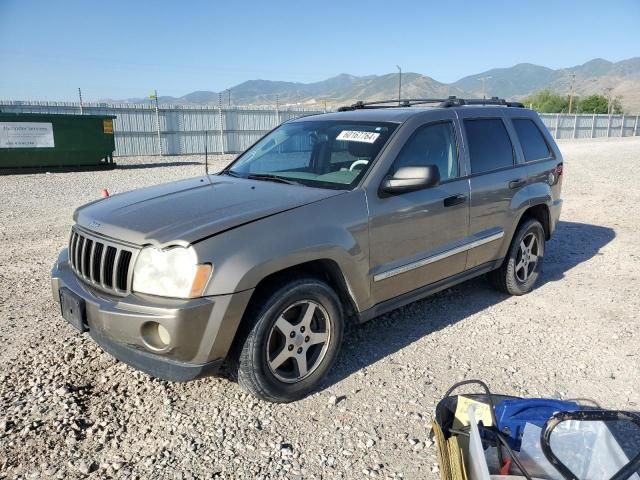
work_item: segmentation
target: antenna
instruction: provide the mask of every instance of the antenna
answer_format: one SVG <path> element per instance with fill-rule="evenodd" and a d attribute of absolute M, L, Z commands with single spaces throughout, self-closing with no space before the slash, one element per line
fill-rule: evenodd
<path fill-rule="evenodd" d="M 205 130 L 205 175 L 209 176 L 208 175 L 208 130 Z"/>

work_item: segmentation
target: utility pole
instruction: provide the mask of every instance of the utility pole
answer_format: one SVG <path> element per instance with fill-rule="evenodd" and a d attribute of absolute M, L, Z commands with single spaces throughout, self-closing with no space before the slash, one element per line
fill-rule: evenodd
<path fill-rule="evenodd" d="M 574 83 L 576 75 L 572 71 L 571 76 L 571 81 L 569 98 L 569 102 L 568 113 L 571 114 L 572 112 L 572 106 L 574 90 Z"/>
<path fill-rule="evenodd" d="M 158 153 L 161 157 L 163 155 L 162 148 L 162 144 L 160 126 L 159 114 L 158 95 L 157 90 L 154 90 L 154 93 L 149 98 L 156 101 L 155 102 L 156 127 L 157 131 L 157 139 Z"/>
<path fill-rule="evenodd" d="M 80 115 L 84 114 L 83 113 L 83 101 L 82 97 L 81 88 L 79 87 L 78 86 L 79 103 Z"/>
<path fill-rule="evenodd" d="M 485 85 L 486 80 L 490 79 L 493 77 L 491 76 L 482 76 L 484 77 L 479 77 L 478 80 L 482 82 L 482 91 L 483 99 L 486 99 L 486 83 Z"/>
<path fill-rule="evenodd" d="M 607 92 L 607 99 L 608 104 L 607 113 L 609 115 L 611 115 L 612 112 L 611 97 L 612 92 L 613 88 L 611 87 L 609 87 L 605 89 Z"/>
<path fill-rule="evenodd" d="M 221 153 L 225 155 L 224 140 L 224 129 L 223 125 L 222 102 L 222 93 L 219 93 L 218 111 L 219 115 L 219 131 L 220 137 Z"/>
<path fill-rule="evenodd" d="M 400 66 L 398 65 L 396 65 L 397 68 L 399 73 L 398 82 L 398 105 L 401 105 L 401 98 L 402 78 L 402 70 Z"/>

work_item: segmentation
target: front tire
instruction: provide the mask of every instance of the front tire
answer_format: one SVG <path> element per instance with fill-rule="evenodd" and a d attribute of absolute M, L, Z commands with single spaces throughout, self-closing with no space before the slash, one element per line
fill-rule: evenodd
<path fill-rule="evenodd" d="M 528 219 L 517 230 L 514 236 L 506 258 L 500 268 L 489 273 L 490 278 L 494 286 L 499 290 L 511 295 L 524 295 L 533 289 L 540 274 L 544 255 L 545 241 L 545 233 L 540 221 L 533 219 Z"/>
<path fill-rule="evenodd" d="M 336 359 L 343 336 L 344 326 L 342 306 L 334 290 L 323 281 L 313 278 L 305 278 L 279 284 L 260 298 L 248 313 L 250 317 L 244 320 L 253 321 L 241 339 L 233 359 L 233 368 L 240 386 L 262 400 L 273 402 L 290 402 L 305 397 L 320 383 Z"/>

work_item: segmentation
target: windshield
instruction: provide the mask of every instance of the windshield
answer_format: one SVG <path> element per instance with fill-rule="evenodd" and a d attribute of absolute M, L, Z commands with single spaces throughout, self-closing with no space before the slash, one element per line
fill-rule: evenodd
<path fill-rule="evenodd" d="M 269 134 L 248 150 L 223 172 L 236 176 L 260 179 L 285 180 L 314 187 L 325 188 L 350 189 L 354 187 L 366 172 L 395 128 L 396 124 L 372 122 L 323 121 L 305 121 L 284 124 Z"/>

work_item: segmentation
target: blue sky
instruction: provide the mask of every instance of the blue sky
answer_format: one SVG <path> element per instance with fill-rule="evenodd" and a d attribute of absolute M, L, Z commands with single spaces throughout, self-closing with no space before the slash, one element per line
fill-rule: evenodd
<path fill-rule="evenodd" d="M 86 99 L 142 97 L 156 87 L 161 95 L 179 96 L 197 90 L 223 90 L 250 78 L 307 82 L 318 81 L 344 72 L 358 75 L 390 73 L 399 63 L 405 71 L 421 72 L 445 83 L 492 68 L 528 62 L 556 68 L 574 66 L 599 56 L 614 61 L 640 55 L 640 0 L 592 1 L 426 1 L 277 1 L 170 1 L 102 0 L 70 1 L 0 0 L 0 98 L 74 100 L 80 85 Z"/>

